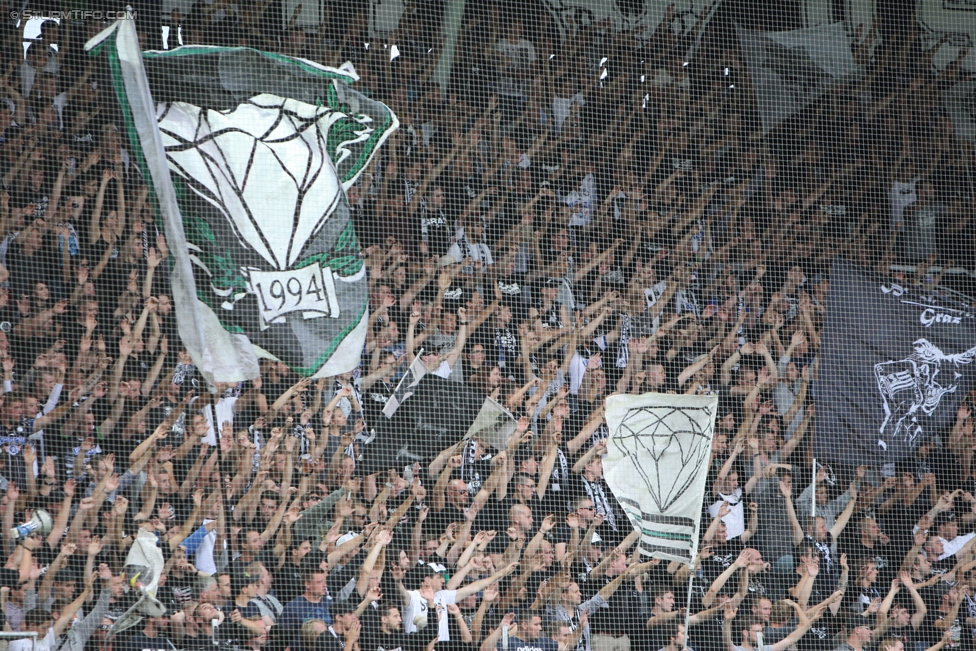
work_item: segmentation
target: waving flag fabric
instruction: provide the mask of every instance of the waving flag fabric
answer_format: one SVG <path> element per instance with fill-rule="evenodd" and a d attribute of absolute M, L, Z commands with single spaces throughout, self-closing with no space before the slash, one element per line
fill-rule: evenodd
<path fill-rule="evenodd" d="M 849 39 L 842 22 L 810 28 L 783 32 L 756 32 L 736 25 L 737 37 L 745 57 L 759 109 L 764 131 L 768 133 L 778 124 L 811 103 L 836 85 L 860 75 L 863 71 L 853 58 Z"/>
<path fill-rule="evenodd" d="M 211 382 L 244 380 L 258 376 L 257 357 L 280 360 L 303 376 L 324 377 L 350 370 L 358 363 L 367 328 L 367 280 L 344 194 L 398 124 L 390 109 L 350 88 L 358 78 L 352 69 L 331 69 L 311 62 L 245 48 L 187 46 L 164 52 L 140 52 L 132 21 L 118 21 L 85 45 L 91 54 L 105 59 L 113 73 L 113 86 L 134 158 L 151 187 L 173 253 L 171 280 L 181 338 L 206 378 Z"/>
<path fill-rule="evenodd" d="M 959 405 L 976 382 L 976 316 L 968 306 L 911 286 L 904 286 L 838 258 L 833 263 L 821 347 L 821 362 L 814 387 L 817 407 L 815 452 L 818 458 L 849 464 L 879 464 L 896 462 L 911 454 L 922 441 L 952 425 Z"/>
<path fill-rule="evenodd" d="M 644 555 L 688 563 L 695 558 L 718 401 L 717 396 L 693 396 L 650 393 L 638 396 L 618 394 L 607 397 L 606 418 L 610 434 L 603 464 L 605 480 L 634 527 L 641 532 L 641 551 Z"/>

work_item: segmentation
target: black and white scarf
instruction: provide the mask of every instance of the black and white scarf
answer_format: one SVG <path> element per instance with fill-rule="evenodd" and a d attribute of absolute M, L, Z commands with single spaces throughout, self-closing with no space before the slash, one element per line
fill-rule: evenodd
<path fill-rule="evenodd" d="M 604 515 L 606 521 L 614 531 L 618 531 L 610 501 L 609 501 L 599 480 L 591 482 L 580 476 L 588 496 L 594 503 L 595 510 Z"/>
<path fill-rule="evenodd" d="M 967 618 L 969 619 L 976 618 L 976 601 L 971 597 L 967 595 L 963 595 L 967 612 Z M 972 635 L 976 636 L 976 626 L 971 631 Z"/>
<path fill-rule="evenodd" d="M 471 244 L 466 234 L 458 241 L 459 246 L 462 250 L 462 259 L 466 258 L 470 258 L 479 262 L 480 266 L 479 271 L 483 269 L 486 265 L 485 245 L 479 243 L 475 244 Z M 469 275 L 475 272 L 474 266 L 466 266 L 462 268 L 462 272 Z"/>
<path fill-rule="evenodd" d="M 513 278 L 510 283 L 506 282 L 501 276 L 498 280 L 498 286 L 501 293 L 506 296 L 511 297 L 517 297 L 522 294 L 522 290 L 518 282 Z"/>
<path fill-rule="evenodd" d="M 561 448 L 556 448 L 557 459 L 556 459 L 558 466 L 553 470 L 548 488 L 549 492 L 557 493 L 567 498 L 564 500 L 567 511 L 572 509 L 568 493 L 563 491 L 563 487 L 568 485 L 570 475 L 568 463 L 566 457 Z"/>
<path fill-rule="evenodd" d="M 462 464 L 460 470 L 460 476 L 467 486 L 469 492 L 472 496 L 478 493 L 483 483 L 480 473 L 477 471 L 476 464 L 479 460 L 477 457 L 477 444 L 473 439 L 469 439 L 465 445 L 462 452 Z"/>
<path fill-rule="evenodd" d="M 620 332 L 617 349 L 616 368 L 626 368 L 629 360 L 629 355 L 628 344 L 631 338 L 631 319 L 628 313 L 622 313 L 620 319 Z"/>
<path fill-rule="evenodd" d="M 409 205 L 413 197 L 418 189 L 420 184 L 417 182 L 412 182 L 405 179 L 404 182 L 404 206 Z M 426 209 L 426 202 L 422 197 L 420 207 L 422 211 Z"/>
<path fill-rule="evenodd" d="M 502 369 L 506 368 L 506 362 L 516 362 L 518 355 L 517 345 L 518 341 L 509 328 L 495 328 L 494 332 L 497 348 L 497 365 Z"/>

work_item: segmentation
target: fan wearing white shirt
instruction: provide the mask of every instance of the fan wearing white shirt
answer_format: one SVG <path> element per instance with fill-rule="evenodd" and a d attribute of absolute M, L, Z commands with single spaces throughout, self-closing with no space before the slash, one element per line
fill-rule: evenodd
<path fill-rule="evenodd" d="M 976 536 L 976 532 L 971 532 L 960 535 L 958 524 L 954 516 L 954 512 L 950 511 L 941 514 L 936 522 L 937 526 L 938 536 L 941 540 L 943 549 L 937 560 L 941 561 L 954 556 L 970 543 Z M 972 510 L 976 513 L 976 502 L 973 502 Z"/>
<path fill-rule="evenodd" d="M 450 641 L 447 606 L 458 602 L 485 589 L 514 571 L 518 563 L 512 563 L 489 577 L 468 584 L 456 589 L 450 589 L 460 584 L 467 572 L 462 570 L 456 573 L 448 585 L 448 589 L 444 589 L 444 577 L 438 573 L 429 565 L 422 565 L 415 568 L 404 578 L 408 586 L 417 588 L 408 590 L 401 581 L 396 583 L 404 607 L 403 624 L 405 633 L 413 633 L 429 624 L 431 608 L 436 612 L 439 641 Z"/>
<path fill-rule="evenodd" d="M 89 583 L 76 599 L 65 608 L 58 619 L 54 622 L 50 612 L 42 608 L 35 608 L 25 613 L 22 630 L 26 632 L 37 632 L 37 640 L 25 639 L 12 640 L 9 644 L 8 651 L 54 651 L 58 645 L 58 639 L 72 621 L 90 594 L 91 584 Z"/>
<path fill-rule="evenodd" d="M 467 321 L 466 308 L 457 308 L 458 330 L 455 346 L 447 353 L 442 355 L 437 351 L 424 351 L 421 357 L 422 361 L 431 373 L 445 379 L 449 379 L 464 348 L 467 338 Z M 410 314 L 410 323 L 407 336 L 406 356 L 408 365 L 413 363 L 415 356 L 414 349 L 415 329 L 421 315 L 418 311 Z"/>

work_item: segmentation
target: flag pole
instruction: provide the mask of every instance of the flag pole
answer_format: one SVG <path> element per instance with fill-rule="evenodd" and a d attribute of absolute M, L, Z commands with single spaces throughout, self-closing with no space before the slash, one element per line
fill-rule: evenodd
<path fill-rule="evenodd" d="M 211 393 L 211 407 L 214 427 L 216 445 L 217 465 L 219 472 L 218 490 L 220 497 L 218 503 L 220 507 L 220 515 L 224 517 L 225 529 L 222 536 L 222 544 L 221 549 L 217 549 L 215 544 L 215 552 L 222 558 L 225 549 L 232 550 L 232 545 L 228 535 L 230 526 L 227 516 L 226 506 L 227 496 L 221 442 L 222 438 L 221 425 L 218 421 L 217 404 L 222 396 L 221 390 L 214 383 L 211 387 L 208 382 L 208 389 Z M 218 536 L 221 535 L 218 529 Z"/>
<path fill-rule="evenodd" d="M 811 509 L 810 517 L 816 517 L 816 491 L 817 461 L 814 456 L 812 464 L 812 482 L 813 488 L 812 492 Z"/>
<path fill-rule="evenodd" d="M 685 615 L 684 619 L 685 637 L 683 648 L 687 651 L 689 649 L 688 645 L 689 637 L 688 633 L 689 629 L 691 597 L 695 571 L 697 570 L 696 563 L 697 557 L 692 559 L 692 563 L 689 565 L 691 569 L 688 585 L 686 601 Z"/>

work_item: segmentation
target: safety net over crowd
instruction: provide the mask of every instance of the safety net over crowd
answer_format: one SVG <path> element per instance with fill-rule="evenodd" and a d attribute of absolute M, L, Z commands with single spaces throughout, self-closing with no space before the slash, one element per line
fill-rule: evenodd
<path fill-rule="evenodd" d="M 130 3 L 10 1 L 0 16 L 0 497 L 0 643 L 13 651 L 608 651 L 976 651 L 976 225 L 973 215 L 976 126 L 976 7 L 967 0 L 878 1 L 664 0 L 151 0 Z"/>

